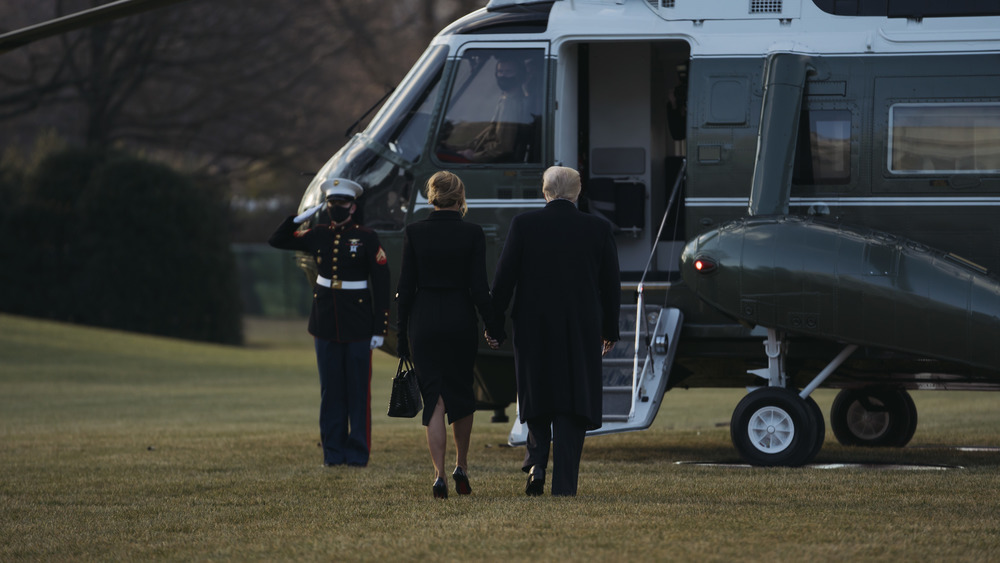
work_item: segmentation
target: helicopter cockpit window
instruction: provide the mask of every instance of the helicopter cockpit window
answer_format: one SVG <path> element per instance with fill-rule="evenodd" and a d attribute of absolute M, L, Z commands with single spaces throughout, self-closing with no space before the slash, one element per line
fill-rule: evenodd
<path fill-rule="evenodd" d="M 470 49 L 465 52 L 460 60 L 448 102 L 445 118 L 437 137 L 436 157 L 439 161 L 451 163 L 538 163 L 542 160 L 540 148 L 544 84 L 543 49 Z"/>
<path fill-rule="evenodd" d="M 367 129 L 363 148 L 344 160 L 350 160 L 353 168 L 348 175 L 366 187 L 360 201 L 360 216 L 367 227 L 379 230 L 401 230 L 404 226 L 413 184 L 413 176 L 408 165 L 401 162 L 413 163 L 420 159 L 430 131 L 431 118 L 438 95 L 440 80 L 448 52 L 447 46 L 432 46 L 420 59 Z"/>
<path fill-rule="evenodd" d="M 959 104 L 898 104 L 891 107 L 889 115 L 889 166 L 891 173 L 920 174 L 1000 173 L 1000 103 L 963 103 Z"/>
<path fill-rule="evenodd" d="M 366 189 L 359 200 L 360 214 L 357 218 L 367 227 L 378 230 L 400 230 L 404 228 L 409 199 L 413 185 L 413 175 L 407 171 L 380 156 L 371 155 L 370 163 L 357 177 L 357 181 Z"/>
<path fill-rule="evenodd" d="M 438 96 L 440 74 L 437 76 L 432 86 L 425 94 L 421 102 L 409 112 L 406 120 L 393 137 L 389 145 L 390 149 L 399 154 L 408 161 L 413 162 L 419 159 L 426 143 L 433 109 Z"/>
<path fill-rule="evenodd" d="M 359 180 L 366 188 L 361 203 L 365 225 L 371 228 L 381 230 L 401 230 L 405 225 L 405 218 L 412 189 L 413 179 L 408 166 L 399 166 L 382 156 L 377 156 L 362 170 Z M 430 122 L 430 115 L 436 98 L 437 80 L 425 97 L 409 114 L 388 142 L 388 149 L 408 162 L 415 162 L 421 157 L 427 139 Z"/>
<path fill-rule="evenodd" d="M 851 112 L 847 110 L 808 110 L 802 114 L 792 181 L 798 185 L 825 185 L 848 184 L 851 176 L 851 137 L 852 131 Z"/>
<path fill-rule="evenodd" d="M 446 46 L 433 46 L 423 55 L 376 116 L 366 131 L 367 135 L 373 140 L 384 145 L 407 160 L 413 162 L 419 158 L 426 140 L 430 124 L 430 116 L 437 98 L 440 78 L 447 56 L 448 50 Z"/>

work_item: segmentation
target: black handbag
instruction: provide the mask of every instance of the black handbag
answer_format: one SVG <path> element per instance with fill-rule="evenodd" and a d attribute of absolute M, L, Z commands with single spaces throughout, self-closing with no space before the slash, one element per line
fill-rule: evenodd
<path fill-rule="evenodd" d="M 393 382 L 387 416 L 411 418 L 416 416 L 422 408 L 422 401 L 416 373 L 409 361 L 401 358 Z"/>

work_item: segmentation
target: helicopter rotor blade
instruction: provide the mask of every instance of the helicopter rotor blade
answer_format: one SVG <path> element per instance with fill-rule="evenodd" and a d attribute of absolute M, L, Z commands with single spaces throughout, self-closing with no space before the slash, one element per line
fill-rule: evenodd
<path fill-rule="evenodd" d="M 78 12 L 20 29 L 0 34 L 0 54 L 4 53 L 38 40 L 81 28 L 175 4 L 187 0 L 120 0 Z"/>

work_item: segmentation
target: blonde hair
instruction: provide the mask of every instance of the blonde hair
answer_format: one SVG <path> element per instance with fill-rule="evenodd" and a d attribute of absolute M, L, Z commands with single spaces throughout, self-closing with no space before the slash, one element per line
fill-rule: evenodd
<path fill-rule="evenodd" d="M 426 185 L 428 201 L 437 208 L 448 208 L 458 205 L 460 211 L 463 216 L 467 213 L 468 208 L 466 202 L 464 184 L 458 176 L 448 171 L 439 171 L 429 178 Z"/>
<path fill-rule="evenodd" d="M 571 168 L 559 166 L 552 166 L 545 171 L 543 175 L 543 183 L 542 190 L 544 195 L 551 199 L 555 199 L 560 198 L 572 201 L 576 201 L 581 191 L 581 182 L 579 172 Z"/>

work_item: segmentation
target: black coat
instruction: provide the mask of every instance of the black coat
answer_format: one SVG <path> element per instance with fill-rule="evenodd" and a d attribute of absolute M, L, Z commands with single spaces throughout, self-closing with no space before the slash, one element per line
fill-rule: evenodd
<path fill-rule="evenodd" d="M 566 200 L 553 200 L 542 209 L 518 215 L 512 222 L 496 271 L 493 289 L 494 318 L 488 332 L 495 338 L 503 338 L 503 316 L 512 298 L 513 337 L 520 419 L 525 422 L 532 418 L 557 414 L 575 414 L 586 419 L 590 428 L 599 428 L 602 422 L 602 340 L 617 341 L 619 337 L 620 281 L 616 246 L 609 223 L 578 211 L 574 204 Z"/>
<path fill-rule="evenodd" d="M 352 281 L 369 281 L 368 288 L 355 290 L 333 289 L 318 284 L 314 285 L 314 299 L 308 327 L 309 333 L 316 337 L 336 342 L 353 342 L 370 340 L 373 335 L 385 335 L 387 331 L 390 300 L 390 275 L 387 257 L 375 232 L 352 222 L 336 227 L 326 224 L 320 224 L 309 230 L 296 230 L 301 226 L 293 222 L 294 217 L 288 217 L 274 232 L 268 242 L 272 247 L 306 252 L 313 256 L 319 275 L 331 280 Z"/>
<path fill-rule="evenodd" d="M 480 334 L 477 324 L 476 307 L 487 320 L 490 312 L 490 296 L 485 264 L 485 236 L 480 225 L 464 222 L 457 211 L 442 210 L 433 212 L 426 220 L 408 225 L 404 234 L 403 256 L 397 292 L 398 330 L 400 354 L 410 353 L 418 376 L 425 405 L 423 423 L 428 424 L 439 396 L 443 399 L 450 423 L 475 413 L 475 399 L 473 389 L 474 365 Z"/>

